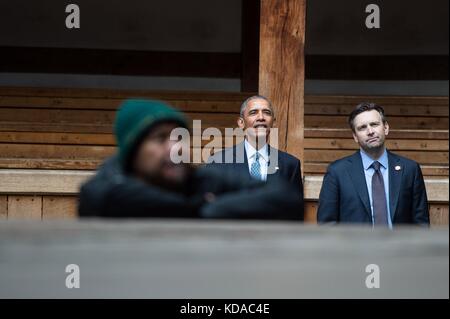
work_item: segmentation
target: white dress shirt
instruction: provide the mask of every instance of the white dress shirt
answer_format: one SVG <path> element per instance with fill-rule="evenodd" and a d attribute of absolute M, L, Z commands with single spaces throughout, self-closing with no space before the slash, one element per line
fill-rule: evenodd
<path fill-rule="evenodd" d="M 259 155 L 259 160 L 261 171 L 261 179 L 266 182 L 267 178 L 268 162 L 269 158 L 268 153 L 268 145 L 266 144 L 258 151 Z M 249 172 L 251 172 L 251 167 L 255 160 L 257 150 L 246 140 L 245 139 L 244 143 L 247 159 Z"/>

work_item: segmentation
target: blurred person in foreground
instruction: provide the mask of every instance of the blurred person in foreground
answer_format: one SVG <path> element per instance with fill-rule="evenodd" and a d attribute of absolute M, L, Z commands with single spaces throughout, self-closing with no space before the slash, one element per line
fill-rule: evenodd
<path fill-rule="evenodd" d="M 171 158 L 172 148 L 180 145 L 180 141 L 171 139 L 171 131 L 177 128 L 188 128 L 187 120 L 182 113 L 162 102 L 149 100 L 127 100 L 122 105 L 117 114 L 114 127 L 118 148 L 117 154 L 106 160 L 95 175 L 81 187 L 80 193 L 79 212 L 80 217 L 130 217 L 219 218 L 244 219 L 279 219 L 300 220 L 297 207 L 301 201 L 297 191 L 287 182 L 281 179 L 275 179 L 269 183 L 241 178 L 239 174 L 232 172 L 224 172 L 217 168 L 205 166 L 195 167 L 188 163 L 174 163 Z"/>

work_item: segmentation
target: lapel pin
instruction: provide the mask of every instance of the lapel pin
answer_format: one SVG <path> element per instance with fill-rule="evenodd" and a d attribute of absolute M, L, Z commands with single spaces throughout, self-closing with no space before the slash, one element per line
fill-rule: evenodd
<path fill-rule="evenodd" d="M 399 165 L 395 166 L 395 170 L 398 171 L 402 170 L 401 169 L 401 166 L 397 166 Z"/>
<path fill-rule="evenodd" d="M 275 170 L 279 170 L 279 169 L 278 165 L 276 168 L 275 166 Z"/>

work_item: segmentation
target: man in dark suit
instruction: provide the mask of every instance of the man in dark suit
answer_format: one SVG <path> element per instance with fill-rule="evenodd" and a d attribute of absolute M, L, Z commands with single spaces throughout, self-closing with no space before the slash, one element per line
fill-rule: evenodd
<path fill-rule="evenodd" d="M 386 226 L 391 228 L 396 224 L 416 224 L 429 225 L 429 215 L 426 191 L 423 177 L 419 164 L 411 160 L 395 154 L 387 150 L 385 146 L 385 138 L 389 133 L 389 125 L 386 120 L 383 108 L 373 103 L 364 103 L 358 105 L 349 116 L 349 124 L 352 130 L 355 142 L 359 144 L 360 150 L 352 155 L 331 163 L 324 178 L 320 194 L 317 218 L 318 223 L 365 223 L 377 226 Z"/>
<path fill-rule="evenodd" d="M 260 95 L 256 95 L 248 98 L 241 104 L 240 115 L 237 121 L 238 127 L 244 131 L 245 137 L 243 142 L 217 153 L 210 157 L 208 161 L 209 165 L 219 167 L 223 170 L 230 170 L 239 172 L 241 176 L 269 182 L 280 178 L 289 181 L 298 191 L 299 195 L 303 202 L 303 185 L 301 175 L 301 168 L 300 161 L 295 157 L 285 152 L 283 152 L 269 145 L 269 136 L 275 120 L 275 117 L 271 103 L 266 97 Z M 299 209 L 303 218 L 303 203 Z"/>
<path fill-rule="evenodd" d="M 247 180 L 234 171 L 225 172 L 213 167 L 195 167 L 186 162 L 176 163 L 171 156 L 184 148 L 188 140 L 173 139 L 172 134 L 176 129 L 183 128 L 188 132 L 188 121 L 182 113 L 166 104 L 158 101 L 130 99 L 124 102 L 117 113 L 114 129 L 118 147 L 117 154 L 106 160 L 95 175 L 81 187 L 79 202 L 79 216 L 85 217 L 135 218 L 140 217 L 187 218 L 254 219 L 270 219 L 301 220 L 298 211 L 300 200 L 297 190 L 289 183 L 283 180 L 278 180 L 270 184 L 255 180 Z"/>

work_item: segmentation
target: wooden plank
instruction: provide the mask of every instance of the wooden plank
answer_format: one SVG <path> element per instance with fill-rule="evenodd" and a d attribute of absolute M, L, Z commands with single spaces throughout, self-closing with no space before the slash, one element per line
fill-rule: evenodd
<path fill-rule="evenodd" d="M 438 139 L 447 140 L 449 139 L 449 130 L 441 130 L 427 129 L 421 130 L 401 129 L 390 129 L 389 135 L 389 139 L 429 139 L 434 140 Z M 323 137 L 340 138 L 352 138 L 352 133 L 350 128 L 317 128 L 305 127 L 305 138 L 319 138 Z"/>
<path fill-rule="evenodd" d="M 116 114 L 112 111 L 73 110 L 67 110 L 49 109 L 44 111 L 39 109 L 28 109 L 0 108 L 0 127 L 2 131 L 8 131 L 9 126 L 15 127 L 28 128 L 28 131 L 35 131 L 34 127 L 53 127 L 62 132 L 68 131 L 66 126 L 73 126 L 82 128 L 97 127 L 108 127 L 112 132 L 112 124 Z M 80 130 L 79 132 L 84 132 Z M 96 130 L 91 131 L 96 132 Z"/>
<path fill-rule="evenodd" d="M 136 97 L 152 98 L 166 100 L 200 100 L 243 101 L 247 97 L 255 93 L 253 92 L 236 92 L 186 91 L 163 91 L 141 90 L 123 90 L 84 88 L 55 88 L 39 87 L 35 88 L 31 87 L 0 87 L 0 96 L 11 97 L 34 97 L 85 98 L 108 99 L 123 99 L 131 96 Z M 449 97 L 421 96 L 374 96 L 360 95 L 356 96 L 346 95 L 305 95 L 305 104 L 336 104 L 337 100 L 341 104 L 355 105 L 364 100 L 371 100 L 383 105 L 449 105 Z"/>
<path fill-rule="evenodd" d="M 113 134 L 91 133 L 75 133 L 53 132 L 0 132 L 0 142 L 9 143 L 26 143 L 49 144 L 64 144 L 87 145 L 115 145 L 115 138 Z M 413 148 L 417 142 L 409 142 L 417 140 L 427 144 L 427 148 L 436 146 L 439 148 L 444 145 L 448 146 L 448 131 L 426 131 L 422 130 L 416 131 L 405 131 L 391 130 L 387 139 L 387 143 L 392 143 L 395 141 L 399 146 L 412 144 Z M 351 143 L 352 138 L 350 129 L 315 129 L 305 128 L 305 148 L 314 148 L 307 146 L 318 141 L 329 141 L 329 143 L 335 139 L 346 139 L 345 143 Z M 226 136 L 224 130 L 221 131 L 222 136 Z"/>
<path fill-rule="evenodd" d="M 0 158 L 0 169 L 47 169 L 70 170 L 95 170 L 104 161 L 101 159 L 89 159 L 81 160 L 77 159 L 73 160 L 66 159 L 32 158 Z"/>
<path fill-rule="evenodd" d="M 126 98 L 133 97 L 151 98 L 163 100 L 186 100 L 191 101 L 195 100 L 204 101 L 242 101 L 250 95 L 254 94 L 254 92 L 224 92 L 202 91 L 172 91 L 166 90 L 162 91 L 142 90 L 127 90 L 105 89 L 83 88 L 59 88 L 37 87 L 0 87 L 0 96 L 5 97 L 36 97 L 59 98 L 73 98 L 110 99 L 122 100 Z"/>
<path fill-rule="evenodd" d="M 404 116 L 408 117 L 419 116 L 440 116 L 449 117 L 449 112 L 448 105 L 413 105 L 415 106 L 407 105 L 382 105 L 385 110 L 386 115 L 389 121 L 390 116 Z M 320 103 L 316 104 L 305 104 L 305 114 L 310 115 L 344 115 L 348 117 L 358 103 L 354 104 L 325 104 Z"/>
<path fill-rule="evenodd" d="M 421 165 L 422 172 L 424 176 L 449 176 L 449 166 L 439 166 Z M 304 165 L 304 172 L 309 175 L 312 174 L 319 174 L 323 175 L 325 173 L 329 163 L 316 163 L 306 162 Z"/>
<path fill-rule="evenodd" d="M 55 219 L 76 219 L 78 216 L 78 201 L 76 196 L 43 196 L 42 215 L 44 220 Z"/>
<path fill-rule="evenodd" d="M 429 209 L 430 217 L 430 224 L 433 228 L 433 226 L 449 226 L 449 205 L 438 205 L 432 204 Z M 318 202 L 312 201 L 306 201 L 305 204 L 305 218 L 304 223 L 317 224 L 317 216 Z"/>
<path fill-rule="evenodd" d="M 23 196 L 9 195 L 8 198 L 8 219 L 27 219 L 42 220 L 42 196 Z"/>
<path fill-rule="evenodd" d="M 113 134 L 83 133 L 73 133 L 29 132 L 0 132 L 0 143 L 25 143 L 46 144 L 91 145 L 98 145 L 113 146 L 116 142 Z"/>
<path fill-rule="evenodd" d="M 0 172 L 0 179 L 3 183 L 0 183 L 0 194 L 34 194 L 73 195 L 78 194 L 80 186 L 90 177 L 95 173 L 92 171 L 56 170 L 22 169 L 2 169 Z"/>
<path fill-rule="evenodd" d="M 35 144 L 0 144 L 0 156 L 8 158 L 47 158 L 70 159 L 103 159 L 110 156 L 116 152 L 116 147 L 112 146 L 70 145 L 57 145 Z"/>
<path fill-rule="evenodd" d="M 449 180 L 448 178 L 445 178 L 441 179 L 425 179 L 425 184 L 427 192 L 427 196 L 429 201 L 435 203 L 447 203 L 448 205 L 449 199 Z"/>
<path fill-rule="evenodd" d="M 4 181 L 0 185 L 0 194 L 25 194 L 29 193 L 44 194 L 55 194 L 72 195 L 78 193 L 79 186 L 95 173 L 85 171 L 81 172 L 77 171 L 45 170 L 0 170 L 0 178 Z M 441 202 L 448 202 L 449 198 L 448 189 L 449 191 L 449 182 L 448 178 L 442 178 L 438 179 L 425 179 L 429 201 L 436 203 Z M 304 184 L 306 200 L 317 200 L 320 192 L 323 176 L 305 176 L 305 182 Z"/>
<path fill-rule="evenodd" d="M 0 195 L 0 220 L 5 219 L 7 219 L 8 197 L 5 195 Z"/>
<path fill-rule="evenodd" d="M 423 106 L 430 105 L 434 105 L 447 106 L 449 103 L 449 97 L 433 96 L 391 96 L 357 95 L 307 95 L 305 98 L 305 104 L 340 104 L 353 105 L 355 106 L 362 101 L 372 101 L 383 106 L 396 105 L 405 105 L 414 106 L 419 105 Z"/>
<path fill-rule="evenodd" d="M 387 136 L 386 143 L 386 147 L 391 150 L 412 150 L 435 151 L 449 151 L 449 146 L 448 141 L 442 140 L 419 140 L 415 139 L 405 140 L 394 140 Z M 320 138 L 305 138 L 304 143 L 305 149 L 359 149 L 359 145 L 352 139 Z"/>
<path fill-rule="evenodd" d="M 425 152 L 415 151 L 396 151 L 397 154 L 401 155 L 416 161 L 421 164 L 434 165 L 448 165 L 449 159 L 449 153 L 444 151 L 443 152 L 437 151 L 429 151 Z M 305 162 L 331 162 L 349 155 L 353 154 L 355 150 L 317 150 L 305 149 Z"/>
<path fill-rule="evenodd" d="M 317 216 L 318 202 L 316 201 L 305 201 L 304 206 L 304 222 L 310 224 L 317 224 Z"/>
<path fill-rule="evenodd" d="M 279 149 L 284 150 L 303 160 L 304 96 L 304 57 L 306 0 L 261 0 L 260 29 L 260 57 L 259 80 L 259 92 L 267 97 L 272 101 L 277 119 L 277 126 L 279 130 Z"/>
<path fill-rule="evenodd" d="M 92 93 L 90 89 L 85 89 L 83 97 L 83 90 L 72 96 L 37 96 L 39 91 L 31 91 L 29 96 L 19 95 L 0 95 L 0 107 L 76 109 L 107 110 L 116 110 L 125 98 L 140 96 L 146 98 L 163 100 L 183 111 L 237 113 L 241 102 L 254 93 L 243 93 L 239 94 L 227 92 L 220 93 L 198 92 L 193 94 L 172 92 L 167 93 L 142 91 L 132 92 L 124 91 L 121 97 L 114 98 L 109 96 L 89 97 Z M 375 97 L 365 96 L 354 97 L 342 96 L 305 96 L 305 114 L 311 115 L 315 114 L 332 115 L 348 115 L 357 104 L 364 100 L 376 101 L 385 108 L 388 116 L 448 116 L 448 98 L 432 97 L 387 97 L 379 96 Z M 29 92 L 24 87 L 25 93 Z M 103 95 L 109 95 L 105 91 Z"/>
<path fill-rule="evenodd" d="M 438 179 L 425 179 L 425 185 L 427 192 L 428 201 L 434 203 L 448 203 L 449 199 L 449 178 L 440 178 Z M 304 197 L 306 201 L 314 201 L 319 199 L 320 190 L 322 186 L 323 179 L 323 175 L 319 176 L 305 176 L 304 183 Z"/>
<path fill-rule="evenodd" d="M 448 130 L 449 126 L 449 121 L 448 117 L 395 117 L 393 116 L 388 118 L 388 122 L 391 127 L 397 129 L 419 129 L 444 130 Z M 307 115 L 305 118 L 305 126 L 313 128 L 349 128 L 347 121 L 348 116 L 333 116 L 311 115 Z"/>
<path fill-rule="evenodd" d="M 36 122 L 32 123 L 14 122 L 0 122 L 0 131 L 17 132 L 25 132 L 32 131 L 36 132 L 67 133 L 89 133 L 110 134 L 114 131 L 111 124 L 104 125 L 102 124 L 85 124 L 79 123 L 73 124 L 67 123 L 63 124 L 59 123 L 48 123 Z"/>
<path fill-rule="evenodd" d="M 40 108 L 53 109 L 108 110 L 116 111 L 125 99 L 78 98 L 42 97 L 4 97 L 0 96 L 0 107 L 9 108 Z M 163 99 L 169 104 L 185 112 L 217 112 L 238 114 L 242 100 L 232 100 L 228 101 L 216 100 L 189 100 Z M 154 99 L 151 95 L 145 98 Z M 242 97 L 245 101 L 246 95 Z M 223 98 L 227 98 L 226 93 Z M 135 97 L 130 95 L 130 98 Z"/>
<path fill-rule="evenodd" d="M 115 112 L 111 111 L 75 110 L 65 110 L 49 109 L 44 111 L 37 109 L 21 109 L 20 111 L 12 108 L 0 108 L 0 131 L 29 131 L 52 132 L 98 133 L 112 133 L 112 128 L 115 117 Z M 193 112 L 186 114 L 191 126 L 193 120 L 201 120 L 202 128 L 213 127 L 223 128 L 228 127 L 232 128 L 236 127 L 237 114 L 215 113 L 203 113 Z"/>
<path fill-rule="evenodd" d="M 431 225 L 436 226 L 441 226 L 445 225 L 448 226 L 449 224 L 449 207 L 448 203 L 446 204 L 441 204 L 437 205 L 435 204 L 431 204 L 429 208 L 430 217 L 430 221 Z"/>
<path fill-rule="evenodd" d="M 99 99 L 103 100 L 108 99 L 113 99 L 120 100 L 130 97 L 137 97 L 152 98 L 166 100 L 204 100 L 209 101 L 213 100 L 224 101 L 243 101 L 247 97 L 256 92 L 222 92 L 200 91 L 171 91 L 133 90 L 98 89 L 92 88 L 51 88 L 43 87 L 39 88 L 27 87 L 0 87 L 0 97 L 38 97 L 61 98 L 82 98 Z M 449 97 L 423 96 L 377 96 L 359 95 L 355 96 L 349 95 L 305 95 L 305 105 L 314 104 L 340 104 L 355 105 L 364 100 L 370 100 L 385 106 L 393 105 L 428 106 L 438 105 L 445 106 L 449 104 Z"/>

